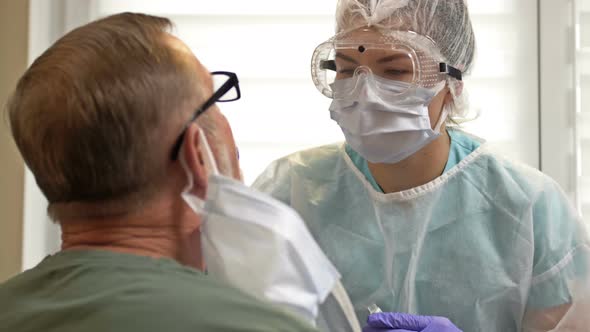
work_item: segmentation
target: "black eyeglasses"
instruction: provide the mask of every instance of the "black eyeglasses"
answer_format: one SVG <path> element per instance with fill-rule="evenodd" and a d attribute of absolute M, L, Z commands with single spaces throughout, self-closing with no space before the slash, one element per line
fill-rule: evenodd
<path fill-rule="evenodd" d="M 187 127 L 209 108 L 217 102 L 231 102 L 240 99 L 241 95 L 238 78 L 235 73 L 222 71 L 217 71 L 211 73 L 215 90 L 214 94 L 200 107 L 196 110 L 185 126 L 181 134 L 175 143 L 171 155 L 172 160 L 177 160 L 179 152 Z"/>

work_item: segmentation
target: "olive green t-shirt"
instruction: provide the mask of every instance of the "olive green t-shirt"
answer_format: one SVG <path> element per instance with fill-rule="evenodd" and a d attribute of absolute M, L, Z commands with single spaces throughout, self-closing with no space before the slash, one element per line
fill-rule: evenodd
<path fill-rule="evenodd" d="M 270 305 L 259 301 L 196 270 L 185 267 L 169 259 L 159 259 L 105 251 L 88 251 L 62 252 L 46 258 L 37 266 L 0 285 L 0 331 L 20 332 L 39 331 L 48 332 L 139 331 L 143 332 L 226 331 L 317 331 L 306 323 Z"/>

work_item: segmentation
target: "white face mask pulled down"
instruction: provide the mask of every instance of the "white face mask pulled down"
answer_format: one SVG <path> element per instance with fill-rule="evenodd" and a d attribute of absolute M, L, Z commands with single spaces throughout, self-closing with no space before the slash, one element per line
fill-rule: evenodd
<path fill-rule="evenodd" d="M 445 106 L 434 129 L 431 128 L 428 106 L 436 94 L 444 88 L 445 82 L 432 89 L 417 87 L 411 89 L 408 83 L 400 82 L 381 78 L 372 74 L 364 73 L 354 77 L 335 81 L 332 86 L 333 91 L 355 91 L 340 99 L 334 99 L 330 106 L 331 118 L 338 123 L 344 133 L 347 143 L 357 152 L 367 160 L 374 163 L 388 163 L 392 164 L 402 161 L 426 146 L 440 135 L 440 129 L 448 114 L 448 110 Z M 400 93 L 409 90 L 404 94 Z"/>
<path fill-rule="evenodd" d="M 306 320 L 314 325 L 318 323 L 325 331 L 360 331 L 360 327 L 350 301 L 339 280 L 340 275 L 312 237 L 302 219 L 293 209 L 269 196 L 246 186 L 242 183 L 218 173 L 216 164 L 205 136 L 201 129 L 200 140 L 203 145 L 205 165 L 211 171 L 205 201 L 192 193 L 193 177 L 182 154 L 180 158 L 189 181 L 181 196 L 194 212 L 202 216 L 201 237 L 202 251 L 209 275 L 264 301 L 269 301 Z"/>

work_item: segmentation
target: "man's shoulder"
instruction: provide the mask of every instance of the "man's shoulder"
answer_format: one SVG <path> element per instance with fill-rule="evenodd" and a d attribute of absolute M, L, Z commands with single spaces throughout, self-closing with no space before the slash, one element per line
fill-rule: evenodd
<path fill-rule="evenodd" d="M 209 276 L 200 276 L 195 279 L 188 275 L 186 276 L 176 276 L 170 280 L 170 284 L 166 283 L 165 288 L 160 288 L 152 294 L 152 305 L 157 307 L 156 311 L 161 311 L 170 316 L 171 322 L 186 322 L 185 329 L 196 327 L 218 331 L 315 331 L 311 326 L 285 311 L 275 308 L 269 303 L 261 301 Z"/>
<path fill-rule="evenodd" d="M 0 312 L 0 326 L 16 327 L 37 322 L 48 322 L 56 326 L 55 331 L 85 330 L 136 331 L 159 331 L 169 328 L 179 331 L 314 331 L 296 318 L 194 269 L 187 268 L 170 261 L 128 257 L 131 262 L 140 262 L 140 266 L 109 265 L 88 263 L 81 266 L 59 266 L 50 260 L 20 275 L 0 286 L 0 294 L 9 296 L 0 296 L 0 308 L 6 309 Z M 86 320 L 68 319 L 63 318 L 84 316 Z"/>

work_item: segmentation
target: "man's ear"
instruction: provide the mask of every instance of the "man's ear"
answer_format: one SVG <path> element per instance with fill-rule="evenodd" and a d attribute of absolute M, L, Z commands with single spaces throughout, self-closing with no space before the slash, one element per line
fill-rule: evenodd
<path fill-rule="evenodd" d="M 204 149 L 203 142 L 201 141 L 199 133 L 202 129 L 195 123 L 191 123 L 187 128 L 184 137 L 182 147 L 180 152 L 183 156 L 187 167 L 193 178 L 193 191 L 198 197 L 205 198 L 208 181 L 208 172 L 204 158 Z"/>

